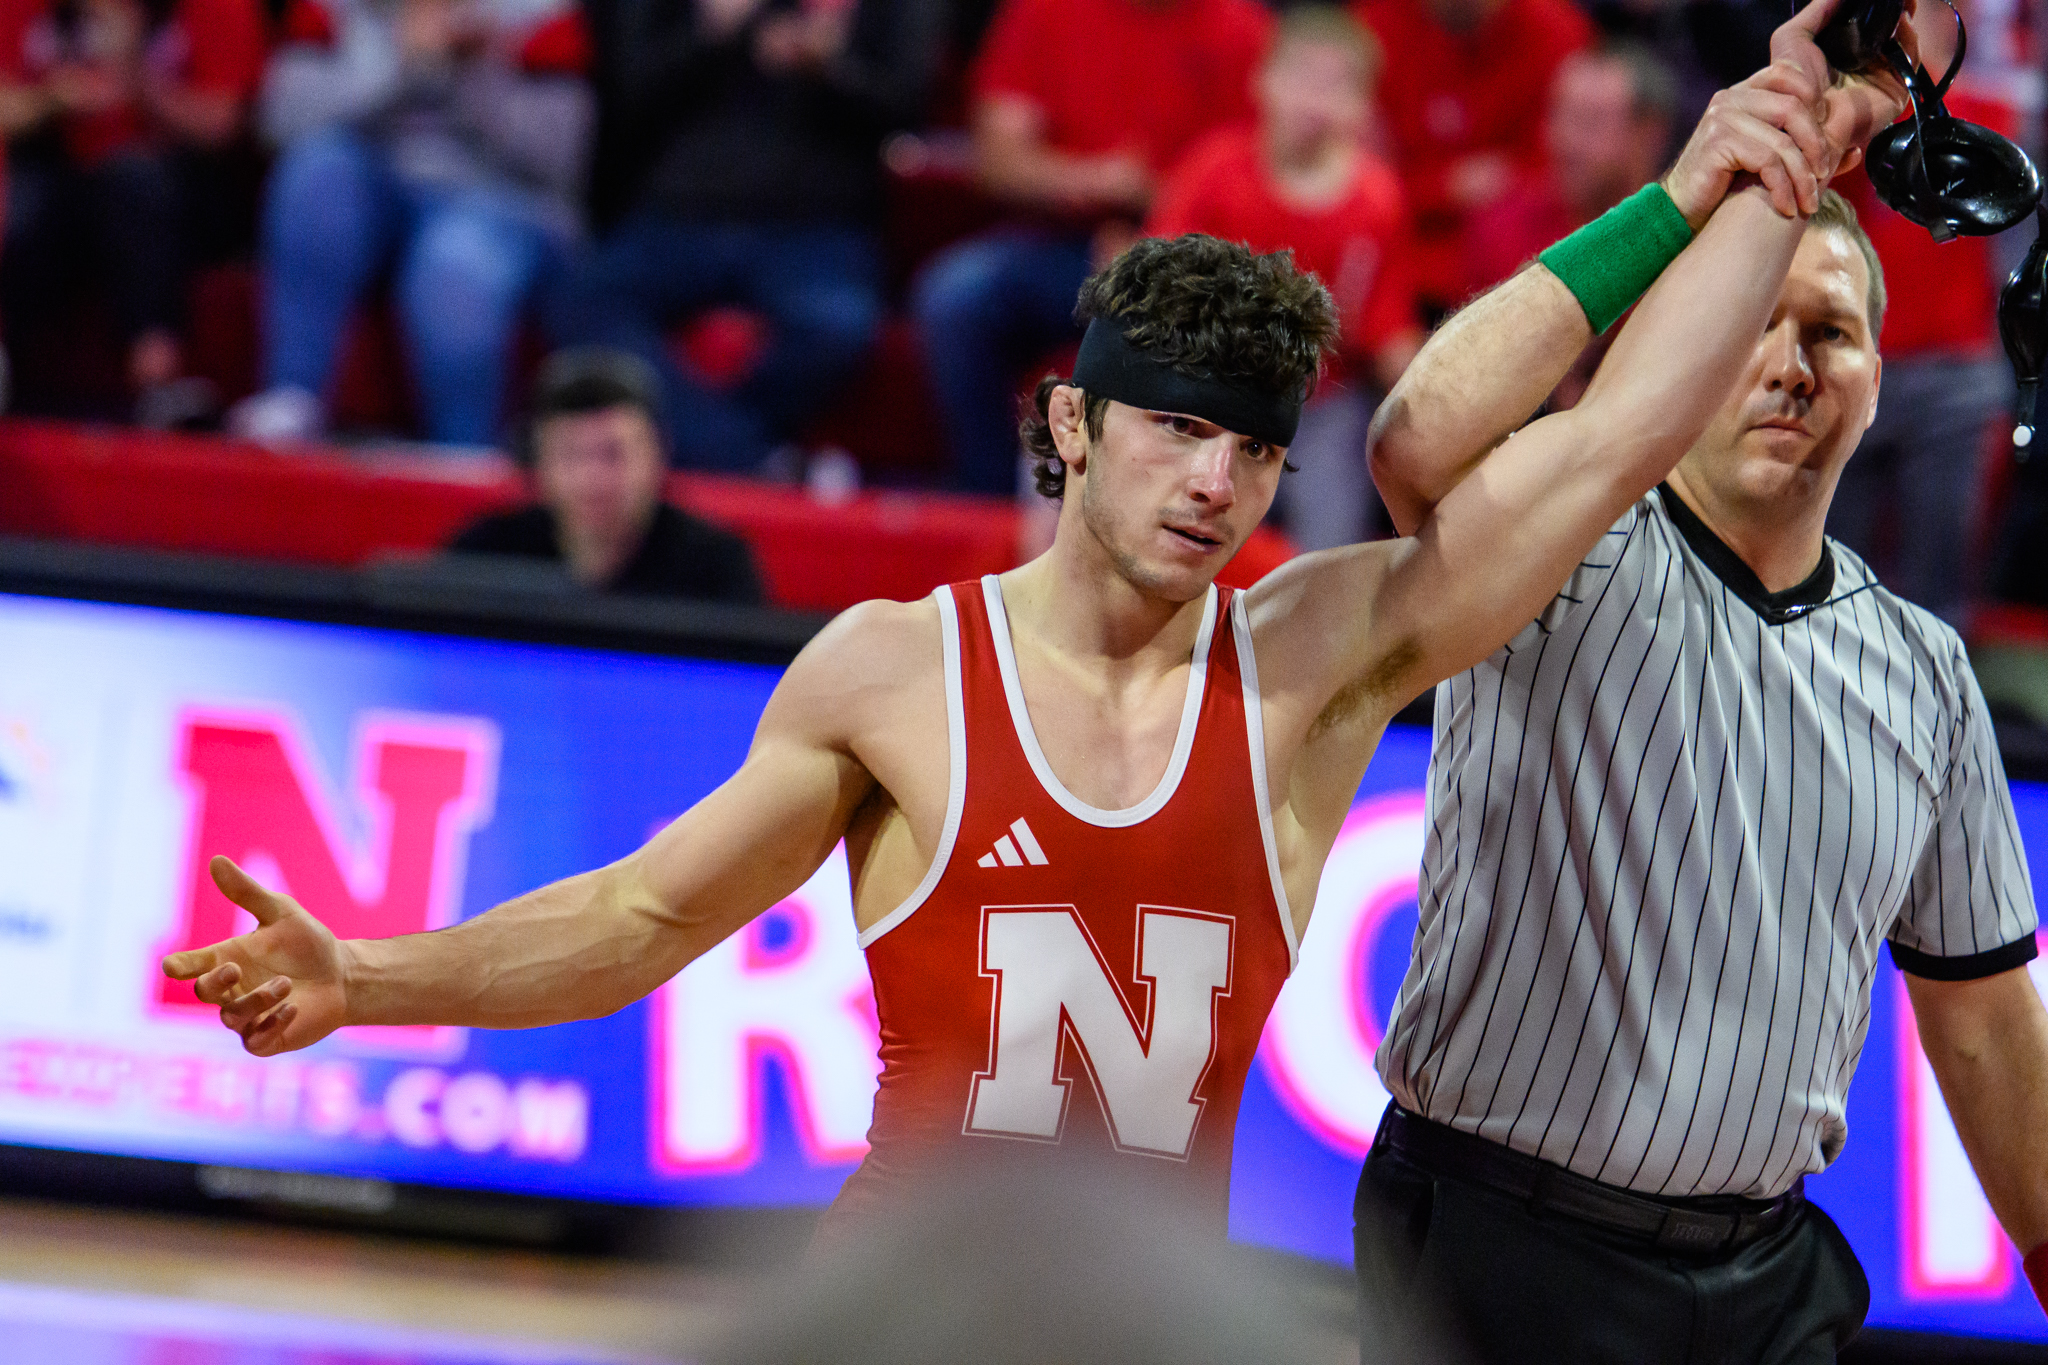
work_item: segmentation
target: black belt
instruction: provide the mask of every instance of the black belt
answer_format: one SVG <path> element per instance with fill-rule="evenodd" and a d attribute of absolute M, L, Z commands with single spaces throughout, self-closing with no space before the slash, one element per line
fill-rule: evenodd
<path fill-rule="evenodd" d="M 1502 1145 L 1426 1119 L 1389 1104 L 1376 1143 L 1426 1172 L 1462 1179 L 1526 1203 L 1533 1210 L 1558 1213 L 1612 1232 L 1634 1237 L 1660 1250 L 1694 1253 L 1725 1253 L 1747 1245 L 1781 1228 L 1803 1202 L 1803 1176 L 1785 1193 L 1770 1201 L 1714 1197 L 1710 1208 L 1702 1200 L 1664 1201 L 1616 1189 Z"/>

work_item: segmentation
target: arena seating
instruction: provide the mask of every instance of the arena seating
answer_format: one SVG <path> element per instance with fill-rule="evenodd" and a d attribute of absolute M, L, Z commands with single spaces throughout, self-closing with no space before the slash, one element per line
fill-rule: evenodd
<path fill-rule="evenodd" d="M 0 419 L 0 533 L 343 566 L 361 565 L 383 556 L 431 551 L 473 517 L 523 501 L 524 482 L 508 461 L 451 461 L 412 453 L 319 451 L 288 455 L 218 438 L 156 435 L 131 429 Z M 747 536 L 777 606 L 827 612 L 873 597 L 913 600 L 939 584 L 1006 569 L 1017 563 L 1021 515 L 1012 501 L 890 491 L 866 492 L 836 504 L 821 503 L 803 491 L 730 478 L 677 474 L 669 491 L 678 502 Z M 1283 536 L 1262 527 L 1222 576 L 1226 583 L 1248 584 L 1293 554 Z"/>

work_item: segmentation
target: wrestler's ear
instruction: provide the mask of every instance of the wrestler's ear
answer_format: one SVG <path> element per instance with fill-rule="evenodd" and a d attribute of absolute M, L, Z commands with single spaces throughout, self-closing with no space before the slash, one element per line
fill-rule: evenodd
<path fill-rule="evenodd" d="M 1052 390 L 1047 403 L 1047 422 L 1057 451 L 1070 470 L 1084 469 L 1089 444 L 1085 418 L 1085 393 L 1078 388 L 1062 383 Z"/>

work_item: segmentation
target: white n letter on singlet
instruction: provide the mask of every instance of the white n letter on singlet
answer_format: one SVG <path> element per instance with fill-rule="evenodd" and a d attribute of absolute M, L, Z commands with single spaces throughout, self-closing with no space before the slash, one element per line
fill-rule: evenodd
<path fill-rule="evenodd" d="M 990 1071 L 975 1078 L 964 1127 L 968 1133 L 1057 1140 L 1062 1130 L 1070 1087 L 1057 1076 L 1061 1039 L 1071 1037 L 1090 1075 L 1118 1148 L 1185 1159 L 1204 1105 L 1193 1096 L 1215 1052 L 1216 1000 L 1230 991 L 1232 921 L 1193 912 L 1140 907 L 1137 977 L 1151 984 L 1143 1017 L 1126 1000 L 1072 906 L 983 910 L 982 971 L 997 978 Z"/>

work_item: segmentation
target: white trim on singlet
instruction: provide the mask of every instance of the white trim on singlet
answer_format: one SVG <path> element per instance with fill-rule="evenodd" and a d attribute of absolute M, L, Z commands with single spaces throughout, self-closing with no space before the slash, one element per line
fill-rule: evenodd
<path fill-rule="evenodd" d="M 943 876 L 953 853 L 964 810 L 967 760 L 961 646 L 956 602 L 951 588 L 943 586 L 933 594 L 941 615 L 949 770 L 949 785 L 946 817 L 935 856 L 922 880 L 906 900 L 857 936 L 863 950 L 911 916 L 929 897 Z"/>
<path fill-rule="evenodd" d="M 1280 866 L 1269 791 L 1261 700 L 1245 595 L 1242 591 L 1233 598 L 1232 623 L 1241 677 L 1250 766 L 1261 837 L 1271 886 L 1289 953 L 1290 973 L 1298 961 L 1298 939 Z"/>
<path fill-rule="evenodd" d="M 990 574 L 981 580 L 1001 675 L 1016 734 L 1031 767 L 1047 794 L 1075 818 L 1099 827 L 1118 828 L 1136 825 L 1156 814 L 1171 799 L 1186 768 L 1196 730 L 1205 686 L 1209 651 L 1216 623 L 1219 596 L 1213 584 L 1209 587 L 1192 655 L 1188 687 L 1176 740 L 1167 768 L 1155 789 L 1140 804 L 1115 811 L 1104 810 L 1079 800 L 1060 782 L 1044 756 L 1023 698 L 999 578 Z"/>

